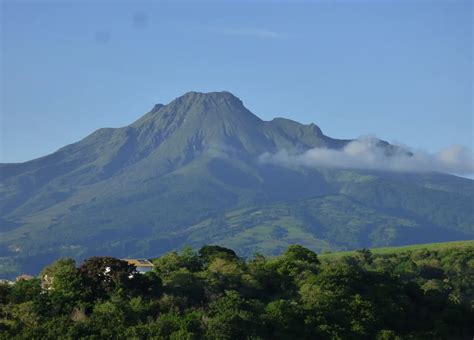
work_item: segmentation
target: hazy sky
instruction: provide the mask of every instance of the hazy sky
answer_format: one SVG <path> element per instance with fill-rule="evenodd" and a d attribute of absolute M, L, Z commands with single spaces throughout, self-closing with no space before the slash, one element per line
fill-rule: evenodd
<path fill-rule="evenodd" d="M 19 162 L 45 155 L 64 145 L 79 140 L 100 127 L 117 127 L 129 124 L 158 103 L 166 103 L 188 91 L 229 91 L 240 97 L 249 109 L 266 120 L 281 116 L 307 123 L 315 122 L 328 136 L 350 138 L 373 133 L 386 140 L 400 142 L 432 152 L 456 143 L 473 148 L 473 6 L 471 1 L 374 1 L 238 1 L 180 1 L 170 2 L 132 1 L 118 3 L 114 1 L 1 1 L 1 89 L 0 162 Z"/>

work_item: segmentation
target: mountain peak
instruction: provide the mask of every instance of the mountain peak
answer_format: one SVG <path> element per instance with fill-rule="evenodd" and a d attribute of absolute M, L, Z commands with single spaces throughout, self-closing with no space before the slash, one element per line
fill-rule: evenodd
<path fill-rule="evenodd" d="M 205 120 L 209 120 L 208 124 L 215 124 L 216 121 L 234 121 L 250 120 L 253 122 L 257 121 L 261 122 L 261 120 L 246 108 L 241 100 L 231 93 L 226 91 L 216 92 L 209 92 L 205 93 L 192 91 L 184 94 L 163 107 L 160 111 L 160 113 L 166 112 L 170 115 L 178 119 L 182 119 L 196 117 L 201 123 Z"/>
<path fill-rule="evenodd" d="M 208 105 L 220 105 L 225 104 L 231 107 L 243 108 L 243 102 L 237 97 L 231 93 L 227 91 L 213 92 L 202 92 L 190 91 L 179 97 L 175 99 L 172 103 L 177 101 L 179 104 L 186 103 L 190 104 L 199 103 L 205 103 Z"/>
<path fill-rule="evenodd" d="M 143 116 L 131 125 L 137 126 L 164 118 L 167 123 L 174 121 L 184 121 L 185 118 L 196 117 L 202 121 L 205 117 L 212 119 L 216 119 L 221 118 L 228 119 L 232 117 L 236 119 L 249 119 L 261 121 L 260 119 L 248 110 L 240 99 L 228 91 L 212 92 L 204 92 L 190 91 L 176 98 L 166 105 L 160 104 L 156 104 L 147 114 Z M 160 124 L 166 123 L 162 121 Z"/>
<path fill-rule="evenodd" d="M 205 92 L 193 91 L 189 91 L 184 94 L 180 97 L 177 98 L 179 98 L 183 97 L 190 98 L 202 97 L 217 98 L 231 98 L 238 99 L 235 95 L 228 91 L 219 91 Z"/>
<path fill-rule="evenodd" d="M 154 113 L 155 112 L 159 111 L 160 109 L 164 107 L 164 104 L 158 103 L 157 105 L 156 103 L 150 112 Z"/>

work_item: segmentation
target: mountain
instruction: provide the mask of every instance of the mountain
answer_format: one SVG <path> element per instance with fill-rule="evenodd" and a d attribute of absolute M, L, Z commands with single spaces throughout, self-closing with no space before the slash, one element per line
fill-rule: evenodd
<path fill-rule="evenodd" d="M 284 165 L 262 161 L 262 154 L 276 154 L 283 150 L 294 156 L 314 148 L 341 150 L 352 141 L 329 138 L 314 124 L 305 125 L 283 118 L 265 122 L 249 111 L 237 97 L 227 92 L 200 93 L 190 92 L 165 105 L 157 104 L 146 114 L 127 127 L 99 129 L 79 142 L 66 146 L 47 156 L 20 164 L 0 164 L 0 276 L 10 276 L 22 271 L 35 272 L 59 256 L 70 256 L 79 259 L 92 255 L 135 256 L 145 257 L 156 256 L 187 244 L 198 246 L 205 243 L 219 243 L 239 250 L 241 255 L 250 255 L 256 251 L 268 254 L 277 254 L 290 243 L 301 243 L 317 251 L 469 239 L 474 238 L 474 181 L 450 175 L 437 173 L 413 173 Z M 410 156 L 409 152 L 379 139 L 372 141 L 388 156 L 403 153 Z"/>

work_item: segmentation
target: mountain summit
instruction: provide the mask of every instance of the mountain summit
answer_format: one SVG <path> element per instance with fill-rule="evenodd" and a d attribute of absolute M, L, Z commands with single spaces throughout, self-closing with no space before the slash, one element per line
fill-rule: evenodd
<path fill-rule="evenodd" d="M 246 109 L 238 98 L 227 92 L 217 92 L 207 93 L 189 92 L 157 110 L 153 110 L 131 125 L 131 127 L 137 130 L 141 139 L 155 139 L 155 147 L 164 142 L 171 145 L 174 154 L 179 150 L 186 153 L 187 151 L 181 149 L 192 147 L 198 150 L 208 149 L 219 145 L 233 147 L 250 152 L 257 152 L 252 148 L 266 142 L 263 139 L 263 121 Z"/>
<path fill-rule="evenodd" d="M 228 92 L 216 92 L 206 93 L 190 92 L 165 105 L 153 110 L 131 125 L 143 139 L 155 139 L 155 147 L 165 141 L 172 144 L 173 153 L 191 145 L 199 151 L 220 148 L 254 156 L 269 151 L 274 152 L 284 148 L 303 150 L 318 146 L 333 147 L 340 147 L 346 141 L 337 141 L 324 136 L 319 128 L 314 124 L 304 125 L 282 118 L 276 119 L 270 122 L 265 122 L 248 110 L 238 98 Z"/>
<path fill-rule="evenodd" d="M 78 142 L 64 147 L 50 155 L 20 164 L 0 164 L 0 275 L 13 275 L 21 271 L 35 271 L 60 256 L 70 256 L 79 259 L 93 255 L 111 255 L 121 257 L 152 257 L 187 244 L 195 246 L 212 243 L 227 245 L 248 256 L 257 251 L 266 254 L 277 254 L 289 244 L 300 243 L 315 250 L 348 249 L 473 238 L 474 234 L 474 185 L 472 180 L 434 173 L 416 174 L 386 172 L 361 169 L 309 168 L 291 164 L 287 166 L 261 161 L 263 154 L 273 155 L 283 151 L 289 155 L 298 155 L 315 148 L 342 150 L 352 141 L 329 138 L 314 124 L 306 125 L 282 118 L 264 122 L 245 107 L 241 100 L 228 92 L 197 93 L 189 92 L 166 105 L 158 104 L 149 112 L 128 126 L 112 129 L 100 129 Z M 387 142 L 375 140 L 375 144 L 389 156 L 401 151 Z"/>
<path fill-rule="evenodd" d="M 241 100 L 228 92 L 213 92 L 207 93 L 193 92 L 189 92 L 177 98 L 167 105 L 156 105 L 151 112 L 141 118 L 138 122 L 148 122 L 153 119 L 158 119 L 162 116 L 172 116 L 179 120 L 183 120 L 187 118 L 191 119 L 195 117 L 199 117 L 203 119 L 210 118 L 216 118 L 226 120 L 231 119 L 237 119 L 237 117 L 242 117 L 239 119 L 248 119 L 254 121 L 260 121 L 260 119 L 245 108 Z"/>

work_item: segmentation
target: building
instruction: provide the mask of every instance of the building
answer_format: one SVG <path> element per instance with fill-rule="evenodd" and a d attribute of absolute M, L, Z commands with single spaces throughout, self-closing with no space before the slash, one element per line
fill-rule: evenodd
<path fill-rule="evenodd" d="M 34 279 L 34 277 L 30 275 L 26 274 L 22 274 L 22 275 L 17 276 L 15 281 L 18 282 L 24 280 L 26 281 Z"/>
<path fill-rule="evenodd" d="M 145 273 L 150 271 L 152 270 L 154 266 L 153 263 L 148 260 L 144 259 L 123 259 L 124 262 L 125 260 L 128 264 L 133 265 L 136 267 L 137 272 L 141 273 Z"/>
<path fill-rule="evenodd" d="M 0 284 L 11 285 L 15 284 L 14 283 L 13 281 L 6 279 L 0 279 Z"/>

